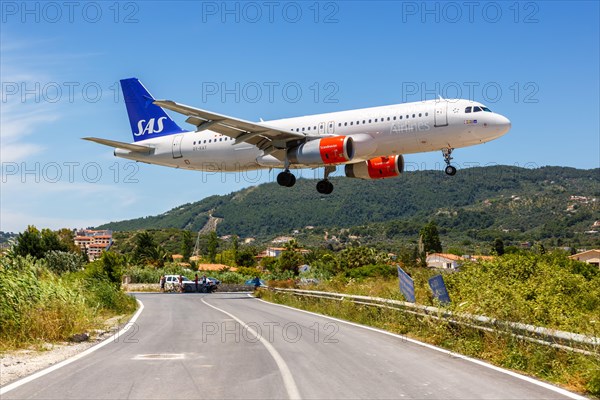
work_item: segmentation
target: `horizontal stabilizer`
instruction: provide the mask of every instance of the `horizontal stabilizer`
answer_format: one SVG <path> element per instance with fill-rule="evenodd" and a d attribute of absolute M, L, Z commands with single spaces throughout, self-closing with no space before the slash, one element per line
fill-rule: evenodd
<path fill-rule="evenodd" d="M 150 154 L 155 149 L 152 147 L 143 145 L 133 144 L 105 139 L 92 137 L 86 137 L 81 139 L 90 141 L 111 147 L 115 148 L 119 148 L 127 150 L 138 153 Z"/>

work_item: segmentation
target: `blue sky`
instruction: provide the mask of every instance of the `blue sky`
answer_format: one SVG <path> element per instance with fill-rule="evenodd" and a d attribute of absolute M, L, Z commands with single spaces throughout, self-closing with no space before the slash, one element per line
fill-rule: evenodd
<path fill-rule="evenodd" d="M 138 76 L 153 95 L 250 120 L 271 119 L 428 99 L 437 96 L 471 98 L 510 118 L 514 126 L 506 136 L 487 144 L 454 151 L 457 167 L 500 164 L 533 167 L 555 165 L 589 169 L 600 167 L 599 2 L 410 2 L 297 2 L 291 1 L 225 2 L 35 2 L 5 1 L 1 2 L 0 107 L 0 161 L 2 165 L 0 230 L 19 232 L 29 224 L 50 228 L 91 226 L 110 221 L 158 214 L 184 203 L 196 201 L 213 194 L 224 194 L 274 178 L 268 171 L 220 175 L 138 164 L 113 157 L 111 149 L 79 139 L 88 135 L 130 142 L 132 138 L 117 80 Z M 442 169 L 443 159 L 438 152 L 407 155 L 408 169 Z M 184 118 L 172 115 L 184 127 Z M 314 176 L 314 171 L 304 171 L 303 176 Z"/>

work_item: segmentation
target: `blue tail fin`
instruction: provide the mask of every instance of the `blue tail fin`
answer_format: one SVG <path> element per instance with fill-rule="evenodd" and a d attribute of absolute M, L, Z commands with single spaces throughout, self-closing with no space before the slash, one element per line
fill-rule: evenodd
<path fill-rule="evenodd" d="M 120 81 L 133 135 L 134 141 L 138 141 L 156 137 L 164 136 L 186 132 L 173 121 L 165 112 L 162 108 L 153 104 L 154 99 L 137 78 L 129 78 Z"/>

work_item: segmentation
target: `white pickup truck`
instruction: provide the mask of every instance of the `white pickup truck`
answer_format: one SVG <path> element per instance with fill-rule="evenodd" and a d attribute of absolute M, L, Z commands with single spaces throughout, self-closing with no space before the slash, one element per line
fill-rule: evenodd
<path fill-rule="evenodd" d="M 165 275 L 165 289 L 168 291 L 179 291 L 179 275 Z M 202 278 L 199 278 L 198 287 L 198 291 L 204 293 L 210 293 L 216 290 L 217 284 L 211 280 L 207 278 L 207 284 L 202 286 Z M 182 292 L 196 292 L 195 282 L 182 275 Z"/>

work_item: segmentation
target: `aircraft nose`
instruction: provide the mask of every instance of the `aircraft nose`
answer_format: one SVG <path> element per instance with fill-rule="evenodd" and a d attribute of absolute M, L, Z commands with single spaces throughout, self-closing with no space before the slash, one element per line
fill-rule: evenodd
<path fill-rule="evenodd" d="M 497 114 L 495 120 L 496 118 L 495 124 L 499 129 L 501 135 L 503 135 L 508 132 L 511 128 L 512 126 L 511 121 L 507 118 L 499 114 Z"/>

